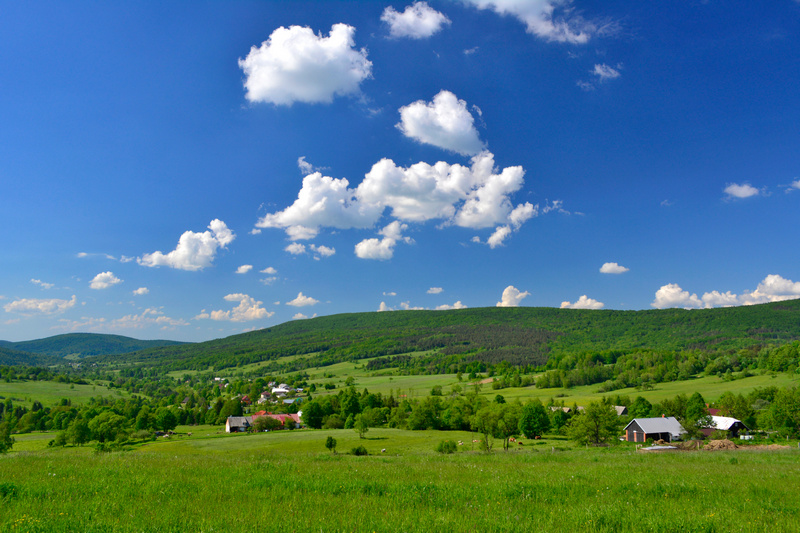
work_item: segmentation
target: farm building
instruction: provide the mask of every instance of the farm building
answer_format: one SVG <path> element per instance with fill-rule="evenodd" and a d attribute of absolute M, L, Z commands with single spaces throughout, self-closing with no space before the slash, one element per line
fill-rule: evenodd
<path fill-rule="evenodd" d="M 229 416 L 226 421 L 226 425 L 225 430 L 228 433 L 244 432 L 248 430 L 252 423 L 252 417 L 240 416 Z"/>
<path fill-rule="evenodd" d="M 637 418 L 631 421 L 625 428 L 625 437 L 628 442 L 644 442 L 648 440 L 663 440 L 669 442 L 676 440 L 680 440 L 681 436 L 687 432 L 684 429 L 675 417 L 661 417 L 657 418 Z"/>
<path fill-rule="evenodd" d="M 625 406 L 614 406 L 614 408 L 618 416 L 624 416 L 628 414 L 628 408 Z"/>
<path fill-rule="evenodd" d="M 700 430 L 705 436 L 709 436 L 716 431 L 723 431 L 727 432 L 729 437 L 734 438 L 738 437 L 740 431 L 749 429 L 745 424 L 736 418 L 720 416 L 711 416 L 712 423 L 708 426 Z"/>

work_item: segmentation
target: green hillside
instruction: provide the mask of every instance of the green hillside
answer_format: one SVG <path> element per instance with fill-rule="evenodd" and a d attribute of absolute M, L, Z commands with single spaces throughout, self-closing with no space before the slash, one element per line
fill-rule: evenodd
<path fill-rule="evenodd" d="M 97 362 L 137 363 L 167 371 L 220 369 L 296 356 L 288 366 L 284 363 L 280 370 L 294 370 L 315 366 L 323 366 L 346 360 L 383 357 L 372 364 L 375 369 L 385 366 L 402 366 L 413 355 L 422 353 L 430 370 L 452 370 L 454 364 L 473 361 L 495 364 L 505 361 L 513 365 L 542 366 L 551 356 L 572 353 L 612 351 L 627 353 L 638 350 L 682 351 L 686 350 L 721 351 L 783 344 L 800 338 L 800 300 L 754 306 L 701 310 L 594 311 L 545 308 L 483 308 L 447 311 L 406 311 L 346 314 L 294 321 L 270 328 L 197 344 L 155 348 L 120 356 L 97 358 Z"/>
<path fill-rule="evenodd" d="M 35 354 L 9 348 L 4 345 L 0 345 L 0 365 L 14 366 L 15 365 L 47 366 L 59 362 L 56 358 L 44 355 Z"/>
<path fill-rule="evenodd" d="M 70 333 L 36 340 L 19 342 L 11 342 L 3 341 L 1 346 L 18 351 L 40 354 L 60 358 L 68 357 L 75 358 L 81 358 L 89 356 L 122 354 L 150 348 L 183 344 L 175 341 L 163 340 L 140 340 L 128 337 L 116 335 L 81 333 Z"/>

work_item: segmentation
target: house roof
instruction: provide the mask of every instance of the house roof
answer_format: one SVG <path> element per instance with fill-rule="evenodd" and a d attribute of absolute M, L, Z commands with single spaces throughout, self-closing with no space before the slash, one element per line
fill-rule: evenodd
<path fill-rule="evenodd" d="M 711 426 L 719 430 L 727 431 L 731 429 L 737 422 L 745 426 L 740 420 L 730 417 L 716 416 L 711 416 L 712 422 Z"/>
<path fill-rule="evenodd" d="M 628 410 L 626 406 L 614 406 L 615 409 L 618 416 L 621 416 L 627 414 Z"/>
<path fill-rule="evenodd" d="M 229 416 L 227 422 L 229 427 L 248 427 L 251 425 L 252 417 L 236 416 Z"/>
<path fill-rule="evenodd" d="M 662 433 L 670 433 L 674 438 L 686 433 L 686 431 L 681 425 L 675 417 L 658 417 L 656 418 L 637 418 L 631 421 L 625 428 L 625 430 L 634 423 L 640 427 L 645 434 Z"/>

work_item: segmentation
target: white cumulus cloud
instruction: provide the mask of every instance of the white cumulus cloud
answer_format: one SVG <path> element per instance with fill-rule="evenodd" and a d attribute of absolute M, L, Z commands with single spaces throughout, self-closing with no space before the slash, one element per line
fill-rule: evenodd
<path fill-rule="evenodd" d="M 148 288 L 146 287 L 140 287 L 133 291 L 134 296 L 135 295 L 145 295 L 149 293 L 150 292 Z"/>
<path fill-rule="evenodd" d="M 657 308 L 675 307 L 692 308 L 703 308 L 724 307 L 740 305 L 751 305 L 796 299 L 800 298 L 800 282 L 795 282 L 776 274 L 769 274 L 758 285 L 755 290 L 745 291 L 738 295 L 730 291 L 722 292 L 716 290 L 704 293 L 701 298 L 682 289 L 676 284 L 665 285 L 656 292 L 656 298 L 651 305 Z"/>
<path fill-rule="evenodd" d="M 367 58 L 366 50 L 356 50 L 354 39 L 355 28 L 345 24 L 335 24 L 327 37 L 315 34 L 311 28 L 298 26 L 281 27 L 273 31 L 269 38 L 258 47 L 253 46 L 245 59 L 239 59 L 239 65 L 246 77 L 244 83 L 247 99 L 252 102 L 267 102 L 279 105 L 290 105 L 295 102 L 314 103 L 330 103 L 335 96 L 357 94 L 362 81 L 370 77 L 372 64 Z"/>
<path fill-rule="evenodd" d="M 286 305 L 297 307 L 312 306 L 320 302 L 312 297 L 305 296 L 301 291 L 296 298 L 286 303 Z"/>
<path fill-rule="evenodd" d="M 49 315 L 63 312 L 75 306 L 76 302 L 76 297 L 74 294 L 70 300 L 58 299 L 21 299 L 15 300 L 7 304 L 3 307 L 6 312 L 15 313 L 26 315 L 41 314 Z"/>
<path fill-rule="evenodd" d="M 465 309 L 468 307 L 465 305 L 460 301 L 456 301 L 453 305 L 444 304 L 436 307 L 435 310 L 448 310 L 461 309 Z"/>
<path fill-rule="evenodd" d="M 290 243 L 284 250 L 289 253 L 293 255 L 300 255 L 305 253 L 306 249 L 305 245 L 298 243 Z"/>
<path fill-rule="evenodd" d="M 247 264 L 238 267 L 235 273 L 238 274 L 245 274 L 249 272 L 253 269 L 253 265 Z"/>
<path fill-rule="evenodd" d="M 411 238 L 402 236 L 402 232 L 407 229 L 407 225 L 403 224 L 398 221 L 394 221 L 385 227 L 379 233 L 384 236 L 382 239 L 372 238 L 361 241 L 355 247 L 355 255 L 362 259 L 387 260 L 393 258 L 394 248 L 398 241 L 403 241 L 409 244 L 413 242 Z"/>
<path fill-rule="evenodd" d="M 563 310 L 565 308 L 572 309 L 585 309 L 596 310 L 604 308 L 604 303 L 594 299 L 590 298 L 583 294 L 576 302 L 572 303 L 568 301 L 563 301 L 560 306 Z"/>
<path fill-rule="evenodd" d="M 496 307 L 517 307 L 524 298 L 530 295 L 528 291 L 522 292 L 510 284 L 509 286 L 504 289 L 501 297 L 501 301 L 497 302 Z"/>
<path fill-rule="evenodd" d="M 462 0 L 466 3 L 473 5 L 481 9 L 490 9 L 501 15 L 510 15 L 515 17 L 525 24 L 527 32 L 548 41 L 575 44 L 585 44 L 595 35 L 611 32 L 613 25 L 595 23 L 584 19 L 575 13 L 571 8 L 572 0 Z"/>
<path fill-rule="evenodd" d="M 44 282 L 38 279 L 31 279 L 30 282 L 36 285 L 38 285 L 44 289 L 50 289 L 54 287 L 55 285 L 51 283 Z"/>
<path fill-rule="evenodd" d="M 427 290 L 427 294 L 438 294 L 442 293 L 444 289 L 440 287 L 432 287 Z"/>
<path fill-rule="evenodd" d="M 383 159 L 374 165 L 356 189 L 350 188 L 347 179 L 336 179 L 315 173 L 305 177 L 297 198 L 287 209 L 265 215 L 256 222 L 257 227 L 283 228 L 291 240 L 315 238 L 322 227 L 341 229 L 365 229 L 375 226 L 388 208 L 395 221 L 420 223 L 436 219 L 442 221 L 441 227 L 453 225 L 475 229 L 489 228 L 504 225 L 515 231 L 528 219 L 539 214 L 539 206 L 528 203 L 514 206 L 510 197 L 524 185 L 524 169 L 520 166 L 507 167 L 501 170 L 494 168 L 494 155 L 485 150 L 472 158 L 470 167 L 440 161 L 433 165 L 421 161 L 406 168 L 397 166 L 391 159 Z M 373 239 L 360 247 L 367 253 L 366 248 L 373 251 L 368 255 L 388 257 L 392 242 Z M 557 211 L 567 213 L 561 207 L 560 200 L 544 207 L 542 212 Z M 384 248 L 380 254 L 376 251 L 380 245 Z M 299 245 L 294 248 L 299 253 Z"/>
<path fill-rule="evenodd" d="M 683 290 L 678 284 L 670 283 L 659 288 L 655 295 L 655 299 L 651 304 L 652 307 L 660 309 L 671 308 L 699 308 L 703 307 L 702 301 L 698 298 L 696 294 L 691 294 L 687 291 Z"/>
<path fill-rule="evenodd" d="M 262 307 L 263 302 L 258 301 L 246 294 L 237 293 L 225 295 L 224 300 L 231 302 L 238 302 L 237 306 L 229 310 L 218 310 L 207 313 L 204 311 L 195 317 L 195 319 L 209 319 L 217 321 L 244 322 L 257 320 L 273 316 L 275 312 L 270 312 Z"/>
<path fill-rule="evenodd" d="M 90 289 L 100 290 L 109 288 L 114 285 L 118 284 L 122 282 L 122 279 L 117 278 L 112 272 L 109 271 L 97 274 L 90 282 Z"/>
<path fill-rule="evenodd" d="M 219 248 L 225 249 L 235 238 L 234 233 L 228 228 L 224 222 L 214 218 L 208 226 L 209 230 L 202 233 L 187 231 L 181 235 L 176 249 L 166 254 L 159 251 L 149 254 L 145 254 L 136 261 L 141 265 L 150 267 L 165 266 L 177 269 L 191 271 L 201 270 L 211 265 Z"/>
<path fill-rule="evenodd" d="M 335 248 L 322 245 L 317 246 L 313 244 L 308 247 L 314 255 L 318 256 L 315 258 L 324 257 L 330 257 L 336 254 Z"/>
<path fill-rule="evenodd" d="M 474 124 L 474 118 L 467 108 L 466 102 L 458 99 L 451 91 L 442 90 L 436 95 L 431 103 L 421 100 L 400 108 L 401 122 L 397 124 L 397 128 L 406 136 L 424 144 L 429 144 L 450 151 L 465 155 L 474 155 L 484 150 L 484 145 L 480 140 Z"/>
<path fill-rule="evenodd" d="M 728 198 L 734 198 L 741 199 L 759 195 L 761 192 L 760 190 L 747 183 L 741 184 L 732 183 L 725 186 L 724 192 Z"/>
<path fill-rule="evenodd" d="M 441 30 L 444 25 L 450 24 L 450 20 L 446 16 L 432 8 L 425 1 L 418 1 L 407 7 L 402 13 L 397 12 L 390 6 L 385 9 L 381 17 L 382 21 L 388 24 L 391 36 L 397 38 L 406 37 L 416 39 L 428 38 Z"/>
<path fill-rule="evenodd" d="M 606 262 L 600 267 L 600 272 L 606 274 L 620 274 L 628 272 L 630 269 L 620 265 L 615 262 Z"/>

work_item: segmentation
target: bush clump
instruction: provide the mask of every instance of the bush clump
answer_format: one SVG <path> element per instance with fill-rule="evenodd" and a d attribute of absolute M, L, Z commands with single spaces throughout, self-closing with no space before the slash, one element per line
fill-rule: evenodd
<path fill-rule="evenodd" d="M 351 454 L 353 455 L 360 456 L 364 456 L 369 455 L 368 452 L 364 446 L 359 446 L 351 449 Z"/>
<path fill-rule="evenodd" d="M 446 454 L 451 454 L 457 452 L 457 443 L 452 440 L 442 440 L 437 446 L 435 450 L 439 453 Z"/>

